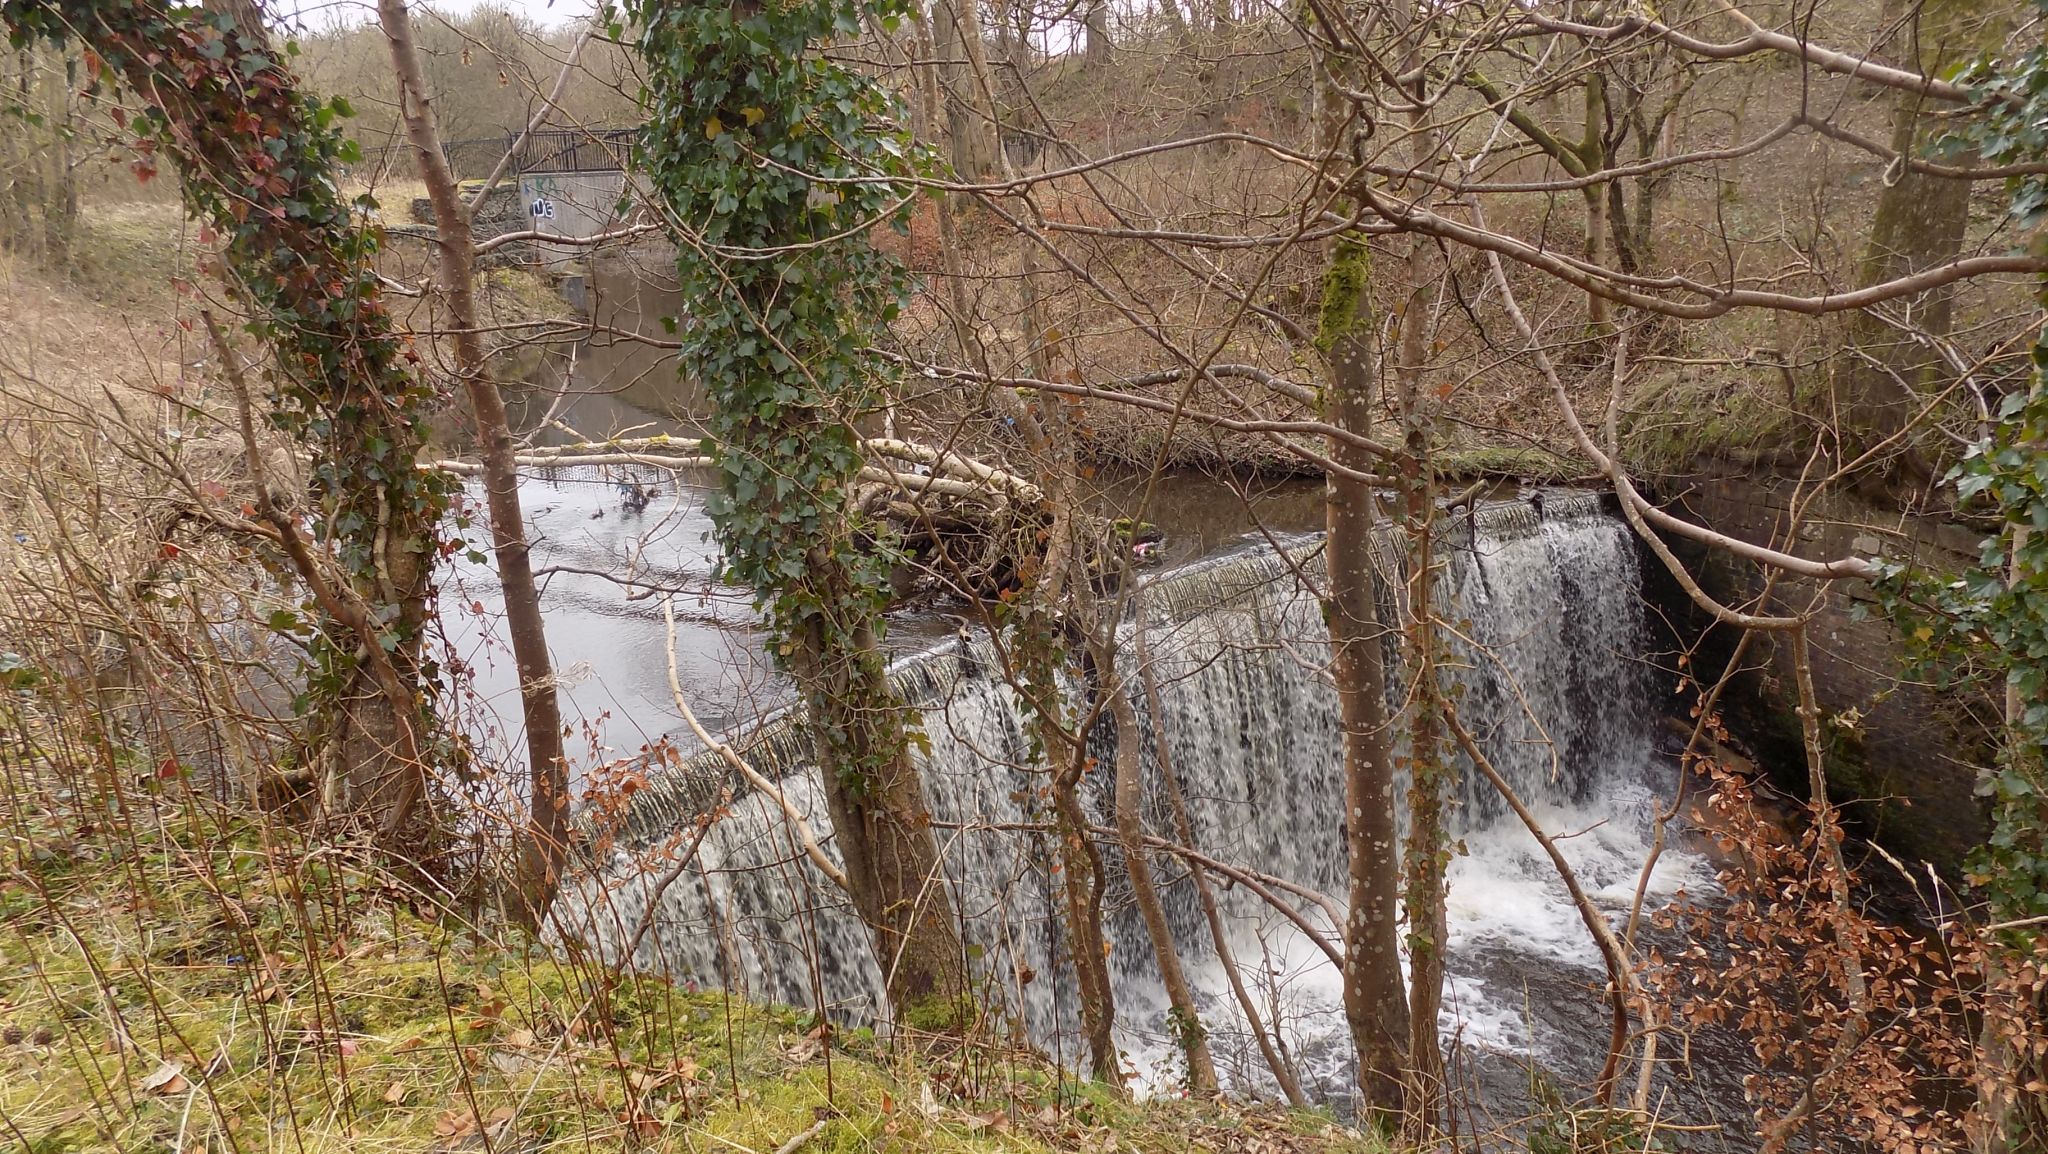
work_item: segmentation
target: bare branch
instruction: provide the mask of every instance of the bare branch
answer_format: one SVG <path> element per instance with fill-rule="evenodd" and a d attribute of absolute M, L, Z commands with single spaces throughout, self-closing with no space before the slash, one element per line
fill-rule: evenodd
<path fill-rule="evenodd" d="M 676 654 L 676 629 L 672 597 L 664 597 L 662 602 L 666 637 L 665 651 L 668 681 L 673 701 L 694 735 L 762 795 L 775 801 L 788 820 L 806 856 L 823 875 L 844 892 L 851 893 L 851 886 L 845 874 L 823 851 L 804 816 L 778 787 L 753 768 L 728 745 L 711 735 L 698 720 L 680 686 Z"/>
<path fill-rule="evenodd" d="M 633 225 L 582 237 L 557 234 L 538 230 L 521 230 L 498 234 L 473 245 L 473 252 L 480 256 L 514 243 L 530 241 L 569 246 L 592 247 L 635 238 L 659 231 L 661 225 L 649 223 Z"/>
<path fill-rule="evenodd" d="M 1812 64 L 1826 72 L 1854 77 L 1955 104 L 1973 104 L 1972 95 L 1957 85 L 1766 30 L 1731 5 L 1724 3 L 1722 9 L 1750 31 L 1742 40 L 1721 43 L 1698 39 L 1663 23 L 1640 15 L 1628 15 L 1612 25 L 1593 25 L 1551 17 L 1536 9 L 1523 12 L 1523 21 L 1543 30 L 1601 42 L 1623 42 L 1639 35 L 1658 38 L 1690 54 L 1712 60 L 1733 60 L 1767 51 L 1781 53 Z"/>

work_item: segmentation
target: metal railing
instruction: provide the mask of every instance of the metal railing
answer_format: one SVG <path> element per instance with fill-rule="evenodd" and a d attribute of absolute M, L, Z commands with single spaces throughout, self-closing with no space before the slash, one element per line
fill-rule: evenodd
<path fill-rule="evenodd" d="M 615 128 L 611 129 L 552 129 L 535 131 L 519 142 L 516 134 L 508 134 L 504 147 L 510 149 L 516 141 L 519 147 L 513 158 L 513 169 L 521 174 L 620 171 L 628 167 L 632 147 L 640 133 L 640 128 Z"/>
<path fill-rule="evenodd" d="M 626 169 L 639 128 L 605 128 L 601 129 L 546 129 L 533 132 L 522 141 L 516 131 L 489 137 L 444 141 L 443 152 L 458 179 L 486 178 L 513 147 L 518 146 L 509 171 L 510 175 L 616 171 Z M 378 147 L 364 147 L 355 172 L 370 177 L 410 176 L 413 163 L 411 146 L 401 141 Z"/>

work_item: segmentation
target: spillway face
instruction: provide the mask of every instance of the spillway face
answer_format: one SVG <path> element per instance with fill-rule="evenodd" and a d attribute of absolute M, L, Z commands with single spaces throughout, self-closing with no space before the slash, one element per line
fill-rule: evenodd
<path fill-rule="evenodd" d="M 1117 741 L 1139 741 L 1150 832 L 1342 900 L 1346 883 L 1341 735 L 1320 601 L 1320 541 L 1307 539 L 1217 556 L 1148 582 L 1120 629 L 1120 663 L 1138 718 L 1135 735 L 1119 737 L 1105 708 L 1089 737 L 1084 803 L 1108 826 Z M 1487 503 L 1446 515 L 1436 544 L 1450 644 L 1445 677 L 1462 720 L 1521 797 L 1544 812 L 1592 815 L 1622 831 L 1640 827 L 1654 713 L 1634 538 L 1594 495 L 1546 490 L 1538 500 Z M 852 1021 L 885 1017 L 882 971 L 869 936 L 831 884 L 805 860 L 779 804 L 748 789 L 715 757 L 706 755 L 664 772 L 632 803 L 605 854 L 567 885 L 557 920 L 610 961 L 633 945 L 632 964 L 782 1003 L 817 1005 Z M 1000 648 L 981 637 L 902 662 L 893 673 L 900 695 L 920 709 L 923 736 L 916 753 L 979 1001 L 1058 1057 L 1077 1059 L 1077 1009 L 1060 909 L 1045 768 L 1034 752 L 1031 717 L 1006 679 Z M 1125 1043 L 1143 1052 L 1167 1034 L 1157 964 L 1115 847 L 1104 844 L 1105 934 Z M 1460 765 L 1449 818 L 1471 861 L 1460 883 L 1476 894 L 1536 866 L 1506 805 L 1478 774 Z M 1246 889 L 1216 880 L 1240 967 L 1257 970 L 1282 1016 L 1286 980 L 1311 988 L 1335 976 L 1305 977 L 1300 945 Z M 1211 933 L 1183 861 L 1163 852 L 1150 858 L 1177 945 L 1203 988 L 1212 1033 L 1229 1034 L 1237 1010 L 1220 992 Z M 771 720 L 738 748 L 801 811 L 832 854 L 829 819 L 798 716 Z M 1399 622 L 1401 550 L 1388 538 L 1378 550 L 1383 617 Z M 1388 696 L 1402 762 L 1400 711 L 1408 693 L 1390 630 Z M 704 834 L 694 861 L 670 865 L 699 835 L 697 818 L 726 794 L 738 799 Z M 1163 789 L 1163 765 L 1176 775 L 1191 828 L 1183 839 Z M 1085 715 L 1100 690 L 1076 675 L 1069 708 Z M 1329 1007 L 1301 1009 L 1304 1062 L 1317 1052 L 1313 1019 Z M 1485 911 L 1455 936 L 1484 937 Z M 1151 672 L 1153 695 L 1136 675 L 1141 651 Z"/>

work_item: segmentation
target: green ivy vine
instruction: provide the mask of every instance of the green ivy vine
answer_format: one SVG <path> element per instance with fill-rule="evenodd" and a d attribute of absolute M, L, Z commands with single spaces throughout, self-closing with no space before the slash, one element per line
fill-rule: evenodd
<path fill-rule="evenodd" d="M 723 484 L 707 508 L 724 551 L 727 578 L 753 590 L 777 661 L 806 688 L 824 762 L 837 767 L 843 785 L 858 794 L 866 776 L 903 751 L 901 712 L 881 702 L 844 699 L 848 690 L 882 684 L 878 640 L 892 550 L 880 525 L 861 522 L 850 496 L 863 461 L 855 423 L 883 403 L 890 369 L 870 352 L 872 337 L 896 318 L 908 294 L 902 266 L 866 242 L 870 228 L 907 229 L 910 192 L 904 180 L 927 161 L 902 127 L 896 100 L 873 80 L 817 49 L 861 35 L 864 20 L 892 30 L 909 10 L 906 0 L 791 0 L 763 3 L 663 3 L 629 0 L 624 14 L 637 23 L 648 79 L 641 161 L 679 231 L 679 270 L 686 307 L 678 328 L 680 370 L 703 386 L 711 403 L 710 439 Z"/>
<path fill-rule="evenodd" d="M 384 627 L 379 642 L 418 686 L 432 686 L 432 667 L 419 661 L 431 571 L 453 482 L 416 466 L 431 389 L 410 367 L 417 358 L 403 343 L 383 305 L 374 265 L 380 234 L 362 216 L 375 202 L 344 198 L 335 176 L 357 154 L 338 126 L 352 112 L 344 100 L 324 101 L 303 93 L 284 58 L 263 39 L 237 29 L 231 16 L 194 5 L 133 0 L 3 0 L 0 15 L 12 45 L 75 40 L 84 46 L 88 85 L 119 84 L 141 107 L 124 125 L 132 132 L 137 178 L 150 180 L 163 156 L 178 169 L 185 207 L 216 245 L 231 287 L 248 308 L 247 329 L 275 355 L 267 375 L 269 421 L 313 454 L 309 489 L 318 509 L 313 531 L 332 549 Z M 353 648 L 333 643 L 343 632 L 325 628 L 314 637 L 316 671 L 303 708 L 330 709 L 347 693 L 357 662 Z"/>
<path fill-rule="evenodd" d="M 1984 540 L 1978 562 L 1960 575 L 1937 575 L 1896 563 L 1885 565 L 1878 586 L 1882 606 L 1898 621 L 1917 665 L 1948 686 L 1970 683 L 2016 702 L 1998 760 L 1979 785 L 1991 803 L 1992 833 L 1970 868 L 1999 922 L 2048 916 L 2048 328 L 2041 328 L 2031 352 L 2031 381 L 2002 399 L 1988 435 L 1971 447 L 1946 478 L 1960 499 L 1996 516 L 2000 527 Z M 2038 161 L 2048 154 L 2048 47 L 2036 47 L 2015 57 L 1982 59 L 1964 68 L 1957 80 L 1971 92 L 1982 115 L 1970 135 L 1945 141 L 1944 145 L 1973 144 L 1988 164 Z M 2036 252 L 2048 257 L 2048 177 L 2029 175 L 2010 180 L 2012 223 Z M 2048 280 L 2043 281 L 2041 302 L 2048 306 Z M 2048 16 L 2048 2 L 2034 5 Z"/>

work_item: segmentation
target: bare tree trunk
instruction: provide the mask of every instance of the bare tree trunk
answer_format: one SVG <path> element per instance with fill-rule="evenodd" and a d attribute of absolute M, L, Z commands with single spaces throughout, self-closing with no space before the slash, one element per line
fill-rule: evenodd
<path fill-rule="evenodd" d="M 1406 1115 L 1411 1137 L 1420 1143 L 1431 1137 L 1440 1123 L 1444 1094 L 1444 1072 L 1437 1026 L 1444 982 L 1446 871 L 1450 854 L 1444 827 L 1444 802 L 1451 775 L 1437 708 L 1441 640 L 1435 615 L 1437 563 L 1433 547 L 1436 494 L 1428 418 L 1429 402 L 1421 386 L 1419 356 L 1423 284 L 1410 280 L 1415 290 L 1403 320 L 1402 365 L 1398 371 L 1404 429 L 1404 458 L 1399 469 L 1408 566 L 1403 650 L 1410 683 L 1407 709 L 1410 746 L 1409 830 L 1407 838 L 1404 900 L 1409 926 L 1409 1081 Z M 1410 275 L 1421 270 L 1411 256 Z M 1435 246 L 1418 245 L 1432 254 Z"/>
<path fill-rule="evenodd" d="M 1436 500 L 1433 453 L 1434 420 L 1439 402 L 1424 382 L 1433 323 L 1432 293 L 1443 271 L 1438 249 L 1428 238 L 1411 237 L 1401 274 L 1404 298 L 1400 308 L 1394 380 L 1402 437 L 1401 458 L 1396 467 L 1406 545 L 1407 582 L 1402 604 L 1403 652 L 1409 682 L 1405 696 L 1409 739 L 1409 826 L 1405 854 L 1404 904 L 1408 922 L 1408 1065 L 1404 1117 L 1407 1139 L 1422 1147 L 1435 1139 L 1444 1103 L 1444 1073 L 1438 1027 L 1444 982 L 1446 871 L 1450 854 L 1444 830 L 1444 801 L 1451 774 L 1445 732 L 1437 707 L 1441 640 L 1435 608 L 1438 563 L 1434 551 Z M 1433 175 L 1443 168 L 1440 139 L 1419 84 L 1405 94 L 1418 110 L 1410 115 L 1411 162 L 1418 173 Z M 1406 50 L 1402 71 L 1421 75 L 1423 47 L 1413 4 L 1399 6 Z"/>
<path fill-rule="evenodd" d="M 31 208 L 31 183 L 25 176 L 33 167 L 35 150 L 26 133 L 16 131 L 0 135 L 0 245 L 10 249 L 29 244 L 33 216 Z M 22 48 L 10 54 L 17 71 L 12 78 L 13 103 L 24 109 L 31 107 L 32 92 L 33 58 L 29 49 Z"/>
<path fill-rule="evenodd" d="M 1828 789 L 1820 708 L 1814 690 L 1807 626 L 1803 624 L 1790 631 L 1810 800 L 1814 815 L 1819 870 L 1827 880 L 1832 935 L 1837 952 L 1832 965 L 1847 1006 L 1825 1070 L 1809 1081 L 1807 1087 L 1784 1115 L 1761 1126 L 1762 1151 L 1766 1154 L 1781 1152 L 1809 1115 L 1834 1093 L 1833 1084 L 1846 1072 L 1850 1059 L 1868 1035 L 1871 1006 L 1864 971 L 1868 942 L 1852 911 L 1848 869 L 1841 852 L 1842 831 Z"/>
<path fill-rule="evenodd" d="M 952 163 L 956 173 L 965 180 L 984 181 L 997 172 L 995 149 L 999 147 L 993 113 L 983 89 L 987 68 L 979 63 L 984 51 L 976 0 L 933 0 L 931 16 L 937 72 L 943 95 Z"/>
<path fill-rule="evenodd" d="M 513 440 L 501 393 L 490 372 L 475 295 L 474 250 L 469 213 L 444 155 L 434 109 L 435 94 L 425 79 L 414 38 L 406 0 L 379 0 L 379 15 L 402 88 L 401 110 L 435 213 L 439 243 L 439 279 L 453 318 L 456 360 L 476 423 L 483 460 L 483 477 L 507 624 L 519 680 L 529 762 L 529 820 L 518 847 L 512 901 L 515 913 L 526 926 L 537 928 L 554 896 L 566 850 L 569 800 L 561 718 L 520 501 Z"/>
<path fill-rule="evenodd" d="M 1508 122 L 1552 159 L 1572 177 L 1585 178 L 1606 168 L 1607 160 L 1601 134 L 1606 116 L 1606 78 L 1597 71 L 1590 73 L 1585 84 L 1581 133 L 1579 140 L 1566 140 L 1556 135 L 1531 116 L 1520 96 L 1506 93 L 1475 68 L 1463 80 L 1490 103 L 1502 109 Z M 1607 246 L 1605 240 L 1608 229 L 1607 197 L 1598 184 L 1581 189 L 1585 225 L 1581 253 L 1585 260 L 1597 265 Z M 1587 324 L 1592 335 L 1604 335 L 1609 329 L 1609 307 L 1605 298 L 1589 290 L 1586 294 Z"/>
<path fill-rule="evenodd" d="M 1102 863 L 1088 831 L 1088 821 L 1075 792 L 1085 755 L 1078 741 L 1062 740 L 1047 747 L 1054 754 L 1055 778 L 1052 789 L 1055 831 L 1059 850 L 1060 893 L 1077 983 L 1083 1032 L 1090 1052 L 1091 1074 L 1098 1080 L 1121 1087 L 1123 1079 L 1113 1035 L 1115 1008 L 1106 962 L 1107 941 L 1102 929 L 1101 910 L 1103 892 Z M 1047 722 L 1042 729 L 1058 729 L 1057 725 Z"/>
<path fill-rule="evenodd" d="M 1050 772 L 1057 884 L 1076 982 L 1082 1026 L 1094 1078 L 1120 1087 L 1124 1081 L 1114 1040 L 1115 1009 L 1102 932 L 1103 866 L 1076 791 L 1087 764 L 1083 739 L 1062 720 L 1062 697 L 1046 656 L 1058 646 L 1059 610 L 1066 599 L 1086 590 L 1069 580 L 1076 553 L 1074 546 L 1077 466 L 1071 433 L 1059 400 L 1041 395 L 1042 409 L 1026 404 L 1014 390 L 998 388 L 989 396 L 998 412 L 1012 421 L 1023 439 L 1052 511 L 1046 551 L 1015 626 L 1029 653 L 1021 686 Z M 989 354 L 969 314 L 956 230 L 943 211 L 940 226 L 955 338 L 964 356 L 984 371 L 990 370 Z M 1019 285 L 1026 356 L 1041 378 L 1051 370 L 1036 291 L 1037 251 L 1030 238 L 1019 238 Z M 977 91 L 992 93 L 996 86 L 983 51 L 966 53 L 970 73 L 965 82 Z M 998 148 L 993 161 L 1005 175 L 1014 175 L 1006 155 Z M 1085 622 L 1088 606 L 1076 603 L 1073 620 Z"/>
<path fill-rule="evenodd" d="M 1058 718 L 1061 708 L 1056 684 L 1038 687 L 1052 697 L 1035 708 L 1039 730 L 1053 770 L 1051 790 L 1060 855 L 1060 885 L 1079 992 L 1082 1023 L 1091 1056 L 1091 1073 L 1099 1080 L 1122 1087 L 1124 1079 L 1114 1039 L 1115 1001 L 1107 960 L 1108 942 L 1103 932 L 1104 866 L 1077 791 L 1089 763 L 1083 733 L 1068 729 Z M 1054 521 L 1039 583 L 1030 593 L 1034 603 L 1024 627 L 1039 632 L 1039 644 L 1054 645 L 1066 598 L 1083 595 L 1085 582 L 1074 581 L 1075 478 L 1078 474 L 1070 431 L 1058 399 L 1049 399 L 1042 426 L 1034 419 L 1031 426 L 1041 428 L 1046 448 L 1040 473 L 1055 496 Z M 1028 329 L 1033 335 L 1041 332 L 1034 303 L 1026 307 Z M 1092 606 L 1071 604 L 1073 619 L 1087 622 Z M 1033 266 L 1027 249 L 1023 279 L 1029 284 Z"/>
<path fill-rule="evenodd" d="M 1185 14 L 1180 9 L 1178 0 L 1158 0 L 1158 9 L 1165 20 L 1169 33 L 1177 43 L 1185 43 L 1190 33 L 1189 23 Z"/>
<path fill-rule="evenodd" d="M 1626 273 L 1646 272 L 1655 261 L 1656 249 L 1654 229 L 1657 201 L 1674 177 L 1672 171 L 1643 173 L 1634 178 L 1635 204 L 1632 217 L 1621 181 L 1609 183 L 1608 230 L 1620 268 Z M 1635 162 L 1648 162 L 1667 152 L 1667 137 L 1685 95 L 1693 88 L 1688 76 L 1674 76 L 1660 106 L 1652 113 L 1644 107 L 1651 91 L 1669 63 L 1669 56 L 1658 52 L 1649 58 L 1650 80 L 1639 93 L 1631 93 L 1625 117 L 1636 139 Z"/>
<path fill-rule="evenodd" d="M 1398 935 L 1399 850 L 1382 650 L 1383 629 L 1375 610 L 1375 568 L 1371 550 L 1379 519 L 1371 485 L 1338 474 L 1326 478 L 1328 591 L 1324 611 L 1329 627 L 1343 734 L 1346 833 L 1349 885 L 1343 982 L 1346 1014 L 1357 1053 L 1364 1114 L 1388 1122 L 1401 1110 L 1410 1018 L 1403 991 Z M 1376 333 L 1369 293 L 1369 259 L 1362 237 L 1338 240 L 1324 284 L 1325 342 L 1330 363 L 1325 419 L 1347 432 L 1370 433 L 1377 376 Z M 1340 465 L 1369 471 L 1376 462 L 1352 442 L 1332 437 L 1327 451 Z"/>
<path fill-rule="evenodd" d="M 1968 222 L 1971 183 L 1916 171 L 1900 162 L 1887 171 L 1857 273 L 1857 288 L 1872 285 L 1951 261 L 1960 254 Z M 1849 457 L 1903 433 L 1919 407 L 1919 395 L 1943 372 L 1941 359 L 1921 341 L 1865 311 L 1850 317 L 1848 340 L 1862 356 L 1846 359 L 1847 379 L 1842 398 Z M 1970 50 L 1966 24 L 1977 6 L 1970 0 L 1928 6 L 1916 20 L 1913 6 L 1894 0 L 1884 5 L 1885 26 L 1908 29 L 1890 48 L 1923 73 L 1933 75 Z M 1894 106 L 1891 149 L 1902 158 L 1919 155 L 1930 137 L 1943 131 L 1918 94 L 1899 93 Z M 1947 336 L 1952 325 L 1954 291 L 1951 285 L 1886 308 L 1919 332 L 1939 338 Z M 1883 481 L 1917 487 L 1931 481 L 1934 469 L 1911 444 L 1898 446 L 1878 472 Z"/>
<path fill-rule="evenodd" d="M 67 51 L 63 56 L 64 82 L 57 94 L 52 116 L 54 136 L 50 159 L 50 185 L 44 199 L 44 245 L 50 261 L 60 264 L 67 260 L 78 216 L 78 183 L 74 169 L 74 95 L 78 87 L 78 59 Z"/>
<path fill-rule="evenodd" d="M 1880 283 L 1953 260 L 1960 254 L 1968 218 L 1970 183 L 1921 173 L 1902 166 L 1900 171 L 1888 173 L 1858 270 L 1857 287 Z M 1912 336 L 1861 311 L 1850 318 L 1849 341 L 1863 356 L 1848 362 L 1844 414 L 1851 456 L 1901 433 L 1918 410 L 1919 389 L 1933 385 L 1942 368 L 1941 358 Z M 1952 326 L 1953 290 L 1943 287 L 1914 301 L 1906 323 L 1926 334 L 1946 338 Z M 1919 100 L 1902 95 L 1895 110 L 1892 149 L 1905 157 L 1919 154 L 1923 138 Z M 1903 446 L 1882 473 L 1908 485 L 1922 485 L 1932 477 L 1932 468 L 1912 446 Z"/>
<path fill-rule="evenodd" d="M 1144 842 L 1141 807 L 1143 789 L 1137 720 L 1125 683 L 1115 674 L 1113 642 L 1098 649 L 1097 667 L 1109 699 L 1116 732 L 1115 820 L 1133 893 L 1153 947 L 1170 1004 L 1171 1030 L 1188 1064 L 1188 1089 L 1194 1096 L 1213 1096 L 1218 1090 L 1218 1081 L 1208 1041 L 1155 886 Z M 1155 739 L 1163 744 L 1164 736 L 1155 732 Z"/>
<path fill-rule="evenodd" d="M 1377 615 L 1373 543 L 1380 519 L 1373 486 L 1355 476 L 1332 472 L 1326 476 L 1327 582 L 1323 613 L 1331 637 L 1331 672 L 1340 705 L 1345 789 L 1343 825 L 1346 840 L 1348 884 L 1343 977 L 1344 1010 L 1358 1061 L 1359 1116 L 1382 1128 L 1396 1124 L 1402 1107 L 1409 1026 L 1399 947 L 1398 896 L 1400 869 L 1394 777 L 1382 642 L 1386 632 Z M 1378 327 L 1371 291 L 1371 258 L 1364 236 L 1343 233 L 1333 239 L 1322 286 L 1317 344 L 1326 362 L 1327 383 L 1322 395 L 1323 419 L 1344 432 L 1368 438 L 1373 431 L 1378 385 Z M 1316 105 L 1321 148 L 1332 157 L 1348 154 L 1354 113 L 1335 72 L 1338 62 L 1320 54 L 1316 61 Z M 1371 475 L 1378 462 L 1355 440 L 1331 436 L 1326 451 L 1333 462 L 1355 473 Z"/>
<path fill-rule="evenodd" d="M 1095 1079 L 1122 1087 L 1123 1075 L 1114 1039 L 1115 999 L 1107 962 L 1108 941 L 1103 931 L 1104 866 L 1077 791 L 1089 764 L 1084 734 L 1061 723 L 1057 685 L 1035 687 L 1052 698 L 1036 705 L 1037 725 L 1052 768 L 1051 790 L 1059 855 L 1060 890 L 1079 994 L 1081 1017 Z M 1036 602 L 1024 627 L 1041 633 L 1036 643 L 1052 645 L 1061 615 L 1056 611 L 1074 551 L 1061 543 L 1072 534 L 1070 493 L 1054 498 L 1061 503 L 1053 525 L 1054 546 L 1048 549 L 1043 583 L 1031 593 Z M 1054 449 L 1054 474 L 1072 468 L 1071 447 L 1059 413 L 1047 413 L 1047 426 Z"/>
<path fill-rule="evenodd" d="M 1107 962 L 1108 942 L 1102 931 L 1104 866 L 1078 795 L 1079 782 L 1088 765 L 1084 732 L 1067 729 L 1060 721 L 1057 685 L 1036 687 L 1050 697 L 1034 709 L 1053 771 L 1051 787 L 1060 854 L 1061 887 L 1079 992 L 1082 1023 L 1091 1052 L 1091 1071 L 1097 1079 L 1122 1087 L 1123 1075 L 1114 1040 L 1115 1000 Z M 1090 602 L 1078 539 L 1079 469 L 1073 433 L 1063 399 L 1040 394 L 1038 410 L 1018 424 L 1031 442 L 1045 490 L 1053 496 L 1053 521 L 1040 576 L 1029 592 L 1033 603 L 1025 627 L 1038 631 L 1037 644 L 1056 645 L 1062 614 L 1086 636 L 1095 633 L 1097 607 Z M 1051 356 L 1037 288 L 1038 250 L 1030 237 L 1020 237 L 1019 284 L 1027 359 L 1041 380 L 1052 376 Z"/>
<path fill-rule="evenodd" d="M 1587 76 L 1584 99 L 1584 122 L 1579 148 L 1586 173 L 1597 173 L 1608 165 L 1602 138 L 1607 110 L 1605 76 L 1597 70 Z M 1607 237 L 1609 226 L 1606 197 L 1598 184 L 1584 190 L 1585 217 L 1584 256 L 1588 263 L 1597 266 L 1601 264 L 1608 246 Z M 1589 336 L 1606 335 L 1610 327 L 1609 306 L 1607 299 L 1596 293 L 1587 293 Z"/>
<path fill-rule="evenodd" d="M 1090 66 L 1105 66 L 1113 60 L 1114 48 L 1110 31 L 1110 9 L 1108 0 L 1085 0 L 1084 33 L 1084 47 L 1085 59 Z"/>

